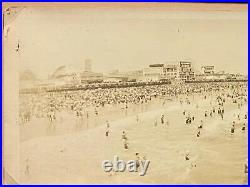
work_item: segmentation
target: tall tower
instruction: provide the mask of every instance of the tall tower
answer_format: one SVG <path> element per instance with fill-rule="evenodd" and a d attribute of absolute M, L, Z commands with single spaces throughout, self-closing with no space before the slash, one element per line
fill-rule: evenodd
<path fill-rule="evenodd" d="M 85 59 L 84 64 L 84 71 L 87 72 L 91 72 L 92 70 L 92 63 L 91 59 Z"/>

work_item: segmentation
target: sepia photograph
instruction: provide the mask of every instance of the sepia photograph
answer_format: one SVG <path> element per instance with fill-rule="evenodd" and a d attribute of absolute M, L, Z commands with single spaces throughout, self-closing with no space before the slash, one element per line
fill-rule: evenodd
<path fill-rule="evenodd" d="M 248 3 L 87 3 L 2 3 L 2 43 L 3 47 L 2 70 L 3 105 L 2 122 L 2 176 L 3 184 L 146 184 L 248 184 Z"/>

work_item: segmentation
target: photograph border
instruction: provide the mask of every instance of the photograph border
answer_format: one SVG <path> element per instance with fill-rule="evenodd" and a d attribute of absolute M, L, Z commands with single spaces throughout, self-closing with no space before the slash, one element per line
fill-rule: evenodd
<path fill-rule="evenodd" d="M 35 5 L 40 5 L 46 3 L 55 3 L 53 4 L 63 3 L 68 5 L 70 3 L 76 4 L 89 2 L 90 3 L 133 3 L 137 2 L 148 3 L 198 3 L 241 3 L 248 4 L 248 0 L 233 0 L 235 1 L 226 0 L 177 0 L 159 1 L 161 0 L 155 1 L 150 1 L 131 0 L 133 1 L 127 0 L 120 1 L 112 0 L 106 1 L 96 0 L 80 1 L 80 0 L 72 2 L 70 1 L 64 0 L 44 1 L 24 0 L 16 1 L 14 0 L 5 0 L 1 2 L 2 10 L 2 16 L 1 23 L 3 28 L 3 5 L 6 3 L 11 4 L 15 4 L 22 5 L 28 3 L 35 3 Z M 3 51 L 3 47 L 4 43 L 3 38 L 3 32 L 2 35 L 2 42 L 1 47 L 2 51 L 1 56 L 2 54 L 1 78 L 1 98 L 2 96 L 1 102 L 2 108 L 1 106 L 2 118 L 1 123 L 2 127 L 1 129 L 2 137 L 1 141 L 2 145 L 2 157 L 1 168 L 2 166 L 1 172 L 2 176 L 1 180 L 3 186 L 7 184 L 3 184 L 3 155 L 4 151 L 3 144 L 3 134 L 4 112 L 4 108 L 3 104 L 4 98 L 4 89 L 3 85 L 4 77 L 3 66 L 4 68 Z M 140 186 L 144 186 L 150 185 L 155 186 L 163 185 L 174 186 L 187 186 L 185 185 L 194 186 L 198 186 L 196 185 L 187 184 L 183 185 L 178 185 L 158 184 L 145 184 Z M 87 184 L 84 184 L 76 186 L 95 186 L 105 185 L 110 186 L 108 185 L 116 186 L 136 186 L 132 185 L 119 185 L 105 184 L 93 185 Z M 217 186 L 216 184 L 212 185 L 207 185 L 203 184 L 201 185 L 210 186 Z M 37 186 L 35 185 L 22 185 L 25 186 Z M 38 185 L 41 186 L 50 186 L 49 184 L 47 185 Z M 63 185 L 66 186 L 74 186 L 76 185 Z M 230 186 L 228 185 L 218 185 L 221 186 Z M 249 138 L 248 140 L 248 149 L 249 147 Z M 243 186 L 241 185 L 232 185 L 235 186 Z M 249 99 L 249 94 L 248 96 L 248 101 Z M 140 184 L 136 184 L 137 187 L 137 185 L 141 185 Z M 1 28 L 1 32 L 3 31 Z M 249 67 L 248 65 L 248 69 L 249 71 Z M 248 86 L 248 90 L 249 92 L 249 88 Z M 249 123 L 249 119 L 248 117 L 248 121 Z M 249 132 L 248 130 L 248 134 L 249 136 Z M 248 77 L 249 79 L 249 74 Z"/>

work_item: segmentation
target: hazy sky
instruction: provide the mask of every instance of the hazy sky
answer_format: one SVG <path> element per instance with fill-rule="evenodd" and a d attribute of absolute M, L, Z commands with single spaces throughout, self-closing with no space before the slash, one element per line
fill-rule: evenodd
<path fill-rule="evenodd" d="M 142 69 L 152 63 L 161 63 L 184 60 L 190 60 L 194 63 L 195 68 L 199 70 L 202 65 L 215 65 L 216 71 L 237 72 L 246 74 L 248 63 L 248 26 L 247 9 L 234 11 L 232 5 L 231 10 L 195 11 L 174 9 L 140 8 L 86 8 L 25 8 L 11 24 L 12 30 L 20 42 L 20 52 L 19 56 L 20 64 L 20 69 L 23 70 L 27 68 L 44 77 L 51 73 L 58 67 L 62 65 L 72 66 L 78 69 L 82 67 L 85 59 L 92 59 L 93 67 L 93 71 L 102 72 L 115 69 L 126 70 Z"/>

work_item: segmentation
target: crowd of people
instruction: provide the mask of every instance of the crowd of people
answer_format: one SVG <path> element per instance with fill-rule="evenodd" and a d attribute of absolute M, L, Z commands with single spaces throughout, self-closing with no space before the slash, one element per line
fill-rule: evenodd
<path fill-rule="evenodd" d="M 57 114 L 61 111 L 69 111 L 74 112 L 76 117 L 80 117 L 84 115 L 88 117 L 90 112 L 93 111 L 95 115 L 98 115 L 98 108 L 108 105 L 123 105 L 124 108 L 128 108 L 130 104 L 141 104 L 146 103 L 155 98 L 163 97 L 168 98 L 166 97 L 178 98 L 179 95 L 189 95 L 193 93 L 200 94 L 207 93 L 212 91 L 219 92 L 226 89 L 230 91 L 227 96 L 232 98 L 235 103 L 237 99 L 242 98 L 246 99 L 247 90 L 246 83 L 231 83 L 201 83 L 179 84 L 177 85 L 173 84 L 151 85 L 131 87 L 119 88 L 89 89 L 91 90 L 62 91 L 60 92 L 42 92 L 34 94 L 20 94 L 20 123 L 23 124 L 27 123 L 33 118 L 47 118 L 51 122 L 55 121 Z M 224 103 L 220 95 L 217 99 L 219 103 Z M 223 118 L 223 106 L 218 110 L 221 110 L 220 114 Z M 207 111 L 204 115 L 208 115 Z M 186 102 L 181 100 L 180 102 Z M 163 106 L 165 101 L 164 99 Z"/>
<path fill-rule="evenodd" d="M 57 116 L 61 111 L 70 113 L 77 119 L 82 117 L 89 118 L 89 116 L 96 116 L 101 115 L 100 108 L 108 106 L 120 105 L 124 108 L 128 108 L 132 105 L 142 105 L 160 98 L 162 99 L 162 106 L 166 105 L 166 101 L 170 98 L 177 101 L 182 105 L 191 105 L 193 104 L 189 97 L 198 95 L 206 101 L 211 94 L 214 99 L 213 104 L 210 100 L 210 109 L 205 109 L 203 119 L 196 123 L 195 113 L 191 113 L 185 109 L 182 114 L 185 120 L 183 124 L 191 127 L 194 123 L 197 127 L 197 132 L 194 136 L 201 138 L 206 119 L 221 118 L 219 119 L 224 120 L 225 110 L 224 106 L 226 102 L 231 102 L 239 109 L 248 102 L 247 97 L 248 90 L 247 83 L 243 82 L 241 83 L 225 82 L 215 83 L 200 83 L 178 84 L 171 84 L 149 85 L 125 87 L 114 88 L 112 87 L 93 89 L 69 91 L 43 92 L 32 94 L 20 94 L 20 125 L 28 125 L 31 120 L 37 118 L 45 118 L 52 127 L 55 127 L 53 122 L 57 120 Z M 247 113 L 242 114 L 238 113 L 236 115 L 236 120 L 232 121 L 232 125 L 229 131 L 232 135 L 235 133 L 236 127 L 240 126 L 240 130 L 244 132 L 247 127 Z M 166 115 L 161 114 L 159 119 L 155 119 L 153 127 L 157 127 L 158 123 L 164 126 L 169 126 L 169 122 Z M 121 138 L 124 150 L 129 150 L 129 136 L 125 130 L 121 132 Z M 112 132 L 109 120 L 107 118 L 106 123 L 105 137 L 109 139 Z M 192 160 L 189 152 L 184 157 L 186 161 Z M 244 167 L 244 172 L 248 173 L 248 164 L 246 163 Z M 138 124 L 140 120 L 138 114 L 136 116 L 136 123 Z M 192 167 L 196 167 L 196 163 L 192 163 Z M 199 109 L 199 105 L 196 103 L 196 109 Z M 29 173 L 29 168 L 26 168 L 26 173 Z M 136 153 L 137 158 L 140 153 Z"/>

